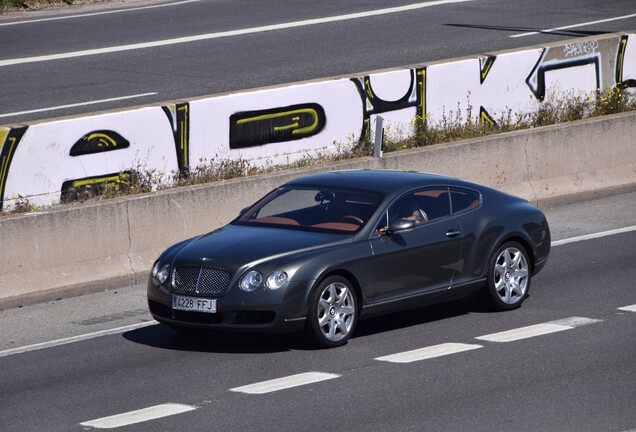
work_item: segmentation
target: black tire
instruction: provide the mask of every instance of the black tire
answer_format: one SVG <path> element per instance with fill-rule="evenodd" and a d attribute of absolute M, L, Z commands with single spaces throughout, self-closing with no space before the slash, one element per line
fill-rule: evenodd
<path fill-rule="evenodd" d="M 323 280 L 313 289 L 309 296 L 306 329 L 306 335 L 314 345 L 323 348 L 330 348 L 345 345 L 354 331 L 358 316 L 357 297 L 350 281 L 342 276 L 334 275 Z"/>
<path fill-rule="evenodd" d="M 516 242 L 508 242 L 499 247 L 492 255 L 489 261 L 487 278 L 486 297 L 493 309 L 502 311 L 515 309 L 519 307 L 528 296 L 531 282 L 531 269 L 529 256 L 525 248 L 520 244 Z"/>

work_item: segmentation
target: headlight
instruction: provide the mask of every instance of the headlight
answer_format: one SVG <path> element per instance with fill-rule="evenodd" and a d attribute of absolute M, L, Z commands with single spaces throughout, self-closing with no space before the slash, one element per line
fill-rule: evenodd
<path fill-rule="evenodd" d="M 245 275 L 242 279 L 240 283 L 240 288 L 247 292 L 251 292 L 257 289 L 261 285 L 263 281 L 263 277 L 261 273 L 257 271 L 251 271 Z"/>
<path fill-rule="evenodd" d="M 170 265 L 166 264 L 161 267 L 159 260 L 154 266 L 152 270 L 152 274 L 153 282 L 157 285 L 163 285 L 168 279 L 170 272 Z"/>
<path fill-rule="evenodd" d="M 282 287 L 286 284 L 288 280 L 288 276 L 286 272 L 282 271 L 276 271 L 269 275 L 266 281 L 266 286 L 270 289 L 274 290 Z"/>

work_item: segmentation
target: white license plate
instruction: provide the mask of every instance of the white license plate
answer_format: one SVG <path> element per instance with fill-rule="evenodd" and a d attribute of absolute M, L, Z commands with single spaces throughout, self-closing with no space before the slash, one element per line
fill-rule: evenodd
<path fill-rule="evenodd" d="M 172 305 L 173 309 L 177 310 L 192 311 L 207 313 L 216 313 L 217 299 L 207 299 L 174 295 L 173 294 Z"/>

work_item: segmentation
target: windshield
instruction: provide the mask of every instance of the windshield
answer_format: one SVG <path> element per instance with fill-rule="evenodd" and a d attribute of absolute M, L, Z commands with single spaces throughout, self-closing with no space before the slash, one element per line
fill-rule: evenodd
<path fill-rule="evenodd" d="M 381 195 L 365 191 L 335 188 L 313 187 L 301 187 L 287 186 L 275 190 L 266 196 L 249 209 L 234 222 L 242 225 L 247 224 L 272 225 L 295 229 L 324 230 L 349 233 L 359 231 L 367 222 L 376 209 L 381 199 Z"/>

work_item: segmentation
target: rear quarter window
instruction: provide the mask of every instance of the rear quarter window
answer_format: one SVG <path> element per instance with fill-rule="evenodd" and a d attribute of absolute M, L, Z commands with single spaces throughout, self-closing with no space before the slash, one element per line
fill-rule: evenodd
<path fill-rule="evenodd" d="M 472 190 L 456 188 L 451 188 L 451 199 L 452 209 L 453 215 L 459 215 L 470 211 L 474 209 L 478 208 L 481 203 L 481 195 L 477 192 Z"/>

